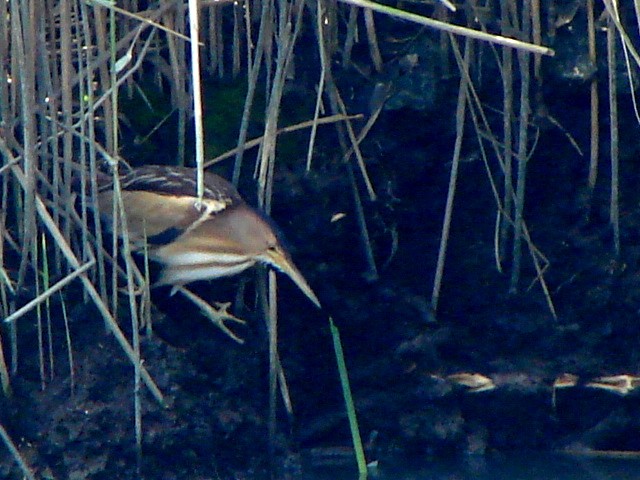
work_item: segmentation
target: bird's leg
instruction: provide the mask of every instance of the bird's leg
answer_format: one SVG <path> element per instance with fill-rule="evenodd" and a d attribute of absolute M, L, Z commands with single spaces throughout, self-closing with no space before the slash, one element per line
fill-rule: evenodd
<path fill-rule="evenodd" d="M 215 308 L 200 297 L 181 285 L 177 285 L 172 288 L 171 295 L 177 292 L 181 293 L 198 307 L 202 313 L 227 335 L 237 342 L 241 344 L 245 342 L 237 336 L 225 325 L 225 321 L 236 322 L 236 323 L 245 324 L 245 321 L 235 316 L 227 311 L 231 304 L 215 302 Z"/>

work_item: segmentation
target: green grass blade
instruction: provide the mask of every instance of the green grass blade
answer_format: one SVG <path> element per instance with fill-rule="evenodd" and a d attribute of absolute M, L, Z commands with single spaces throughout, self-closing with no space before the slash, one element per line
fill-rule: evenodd
<path fill-rule="evenodd" d="M 347 370 L 345 362 L 338 328 L 335 326 L 331 317 L 329 317 L 330 326 L 342 389 L 351 431 L 353 444 L 357 462 L 360 479 L 365 479 L 367 475 L 367 466 L 357 420 L 356 413 L 351 393 Z"/>

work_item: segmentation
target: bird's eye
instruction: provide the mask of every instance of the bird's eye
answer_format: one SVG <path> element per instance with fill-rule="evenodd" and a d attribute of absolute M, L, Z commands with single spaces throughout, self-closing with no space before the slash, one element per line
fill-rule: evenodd
<path fill-rule="evenodd" d="M 269 251 L 273 252 L 277 251 L 277 246 L 275 245 L 269 245 L 268 248 Z"/>

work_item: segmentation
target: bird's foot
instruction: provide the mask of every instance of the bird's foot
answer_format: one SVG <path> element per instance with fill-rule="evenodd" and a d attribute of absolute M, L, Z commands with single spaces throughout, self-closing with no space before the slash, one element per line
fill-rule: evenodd
<path fill-rule="evenodd" d="M 219 302 L 215 302 L 214 307 L 201 298 L 189 290 L 182 286 L 175 286 L 171 293 L 177 292 L 181 293 L 199 308 L 203 315 L 213 322 L 219 328 L 232 339 L 239 343 L 244 343 L 244 341 L 228 328 L 225 322 L 233 322 L 241 324 L 245 324 L 246 322 L 227 311 L 232 304 L 229 302 L 223 303 Z"/>

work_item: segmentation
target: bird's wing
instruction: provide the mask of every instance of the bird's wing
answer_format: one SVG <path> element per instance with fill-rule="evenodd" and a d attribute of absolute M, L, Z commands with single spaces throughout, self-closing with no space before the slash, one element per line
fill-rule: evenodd
<path fill-rule="evenodd" d="M 145 166 L 135 169 L 120 178 L 123 204 L 126 214 L 130 241 L 139 246 L 146 243 L 152 246 L 166 245 L 184 233 L 195 228 L 204 221 L 233 206 L 243 202 L 235 188 L 225 180 L 212 174 L 205 174 L 205 187 L 202 201 L 198 202 L 196 194 L 196 178 L 195 169 L 178 167 Z M 110 180 L 100 185 L 98 199 L 100 212 L 107 220 L 112 221 L 113 213 L 113 184 Z"/>

